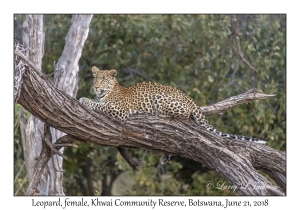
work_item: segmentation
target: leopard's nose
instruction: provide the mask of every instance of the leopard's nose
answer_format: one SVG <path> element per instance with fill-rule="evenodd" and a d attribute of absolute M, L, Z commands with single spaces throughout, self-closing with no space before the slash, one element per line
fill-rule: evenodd
<path fill-rule="evenodd" d="M 98 93 L 102 94 L 106 91 L 105 90 L 100 88 L 101 87 L 94 87 L 94 90 Z"/>

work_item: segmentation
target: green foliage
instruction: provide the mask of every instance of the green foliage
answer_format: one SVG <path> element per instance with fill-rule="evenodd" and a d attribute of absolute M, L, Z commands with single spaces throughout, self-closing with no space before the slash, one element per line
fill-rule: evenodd
<path fill-rule="evenodd" d="M 19 105 L 15 105 L 14 110 L 14 195 L 23 195 L 26 193 L 26 189 L 28 185 L 28 181 L 26 171 L 22 146 L 22 138 L 20 132 L 20 116 L 21 108 L 23 108 Z M 29 119 L 29 117 L 30 113 L 26 111 L 26 113 Z"/>
<path fill-rule="evenodd" d="M 149 80 L 176 87 L 191 96 L 199 106 L 209 105 L 234 95 L 242 93 L 252 88 L 257 88 L 268 94 L 276 94 L 276 96 L 263 101 L 252 102 L 253 109 L 247 104 L 236 107 L 216 116 L 212 116 L 208 118 L 212 125 L 222 131 L 234 134 L 253 136 L 268 141 L 269 146 L 282 151 L 286 151 L 286 15 L 143 15 L 94 15 L 90 27 L 89 35 L 84 47 L 80 61 L 79 84 L 78 99 L 83 96 L 93 98 L 91 66 L 95 65 L 101 69 L 118 69 L 117 77 L 121 85 L 128 86 L 142 81 Z M 143 149 L 131 150 L 132 155 L 143 163 L 138 172 L 131 172 L 135 183 L 128 195 L 236 195 L 230 190 L 208 189 L 206 186 L 209 181 L 216 183 L 223 180 L 214 172 L 191 160 L 179 157 L 173 157 L 167 165 L 160 167 L 159 162 L 160 154 L 149 151 L 146 155 Z M 65 193 L 71 195 L 81 194 L 85 195 L 104 194 L 116 177 L 124 170 L 131 170 L 125 161 L 118 155 L 116 149 L 97 146 L 92 144 L 85 144 L 76 149 L 65 149 L 68 160 L 64 162 L 65 176 L 64 181 Z M 64 39 L 69 29 L 71 21 L 71 15 L 45 15 L 45 55 L 43 61 L 43 70 L 48 74 L 54 70 L 53 63 L 58 61 L 64 46 Z M 24 20 L 24 16 L 16 16 L 14 25 Z M 19 34 L 19 29 L 14 31 Z M 14 153 L 19 153 L 17 148 Z"/>
<path fill-rule="evenodd" d="M 131 195 L 185 195 L 187 187 L 183 181 L 175 178 L 176 172 L 182 167 L 181 164 L 173 161 L 170 161 L 168 166 L 164 167 L 164 166 L 159 165 L 155 167 L 157 165 L 157 159 L 155 162 L 152 158 L 150 158 L 154 156 L 149 156 L 150 161 L 152 159 L 152 163 L 149 164 L 147 159 L 138 172 L 133 173 L 133 178 L 134 176 L 136 182 L 133 186 L 131 191 L 126 194 Z M 154 164 L 155 166 L 150 166 Z"/>

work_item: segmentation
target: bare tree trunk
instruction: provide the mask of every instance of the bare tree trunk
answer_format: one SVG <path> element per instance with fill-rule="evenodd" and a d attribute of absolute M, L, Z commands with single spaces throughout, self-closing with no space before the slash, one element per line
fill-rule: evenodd
<path fill-rule="evenodd" d="M 91 22 L 92 15 L 74 15 L 72 19 L 72 25 L 68 33 L 64 50 L 55 68 L 54 82 L 56 87 L 66 92 L 75 98 L 78 88 L 78 75 L 79 67 L 78 63 L 86 39 L 88 35 L 90 20 Z M 31 180 L 36 159 L 40 154 L 42 146 L 42 138 L 44 131 L 44 123 L 33 116 L 28 120 L 24 109 L 21 115 L 21 131 L 24 151 L 26 164 L 29 180 Z M 41 70 L 41 64 L 44 51 L 43 15 L 27 15 L 24 24 L 24 35 L 23 39 L 25 48 L 29 48 L 27 55 L 28 59 L 33 63 L 38 70 Z M 63 173 L 57 169 L 62 169 L 62 158 L 59 156 L 54 156 L 51 161 L 49 161 L 40 181 L 39 192 L 40 195 L 64 195 L 62 185 Z M 59 138 L 65 134 L 59 130 L 51 129 L 51 132 L 53 137 L 52 141 L 54 142 Z"/>
<path fill-rule="evenodd" d="M 72 25 L 65 40 L 66 40 L 65 46 L 62 54 L 55 68 L 54 81 L 55 87 L 59 88 L 59 89 L 64 91 L 72 97 L 76 97 L 78 89 L 78 77 L 79 65 L 78 63 L 81 55 L 85 40 L 87 39 L 89 30 L 89 25 L 93 15 L 74 15 L 72 19 Z M 50 173 L 54 173 L 60 181 L 58 182 L 54 182 L 55 186 L 55 189 L 62 189 L 62 184 L 63 172 L 55 172 L 55 168 L 58 169 L 62 169 L 63 157 L 56 155 L 53 158 L 54 168 L 49 169 Z M 62 131 L 58 130 L 52 128 L 51 131 L 53 139 L 52 141 L 54 142 L 61 137 L 65 135 Z"/>
<path fill-rule="evenodd" d="M 47 123 L 47 124 L 68 134 L 60 138 L 52 147 L 52 151 L 58 154 L 53 148 L 58 148 L 76 141 L 89 142 L 93 142 L 100 145 L 109 146 L 120 146 L 138 148 L 144 148 L 161 151 L 165 153 L 186 157 L 202 163 L 211 169 L 216 171 L 228 181 L 232 186 L 236 186 L 236 191 L 242 195 L 284 195 L 283 189 L 285 189 L 286 179 L 286 157 L 284 153 L 273 149 L 265 145 L 242 141 L 225 139 L 210 132 L 190 121 L 186 120 L 167 118 L 160 118 L 156 116 L 140 115 L 132 115 L 125 123 L 113 119 L 101 113 L 86 109 L 75 99 L 64 92 L 52 86 L 50 82 L 44 79 L 25 62 L 26 59 L 22 59 L 16 66 L 26 66 L 22 75 L 22 80 L 20 96 L 17 102 L 27 109 L 31 113 Z M 220 107 L 225 107 L 229 104 L 228 108 L 234 107 L 240 101 L 244 101 L 264 99 L 269 96 L 259 93 L 255 90 L 251 90 L 244 94 L 232 97 L 228 100 L 218 103 Z M 40 171 L 44 168 L 42 163 L 49 160 L 52 155 L 42 154 L 39 159 L 40 167 L 35 170 Z M 275 184 L 269 181 L 258 172 L 258 169 L 268 171 L 269 176 L 274 178 Z M 208 113 L 214 111 L 209 107 L 205 107 Z M 16 55 L 22 56 L 19 52 L 15 52 Z M 14 75 L 21 75 L 16 73 L 17 69 Z M 15 77 L 16 84 L 18 78 Z M 45 137 L 47 132 L 45 128 Z"/>
<path fill-rule="evenodd" d="M 41 151 L 42 143 L 41 139 L 44 132 L 44 123 L 34 116 L 33 115 L 28 119 L 25 109 L 21 109 L 20 124 L 22 139 L 23 148 L 24 152 L 25 164 L 28 176 L 29 181 L 31 180 L 34 171 L 34 167 L 36 162 L 36 158 L 39 157 Z M 25 54 L 30 61 L 36 66 L 37 70 L 41 71 L 42 60 L 44 53 L 44 40 L 45 36 L 43 30 L 43 15 L 26 15 L 26 19 L 23 25 L 24 30 L 23 33 L 23 44 L 26 50 Z M 48 177 L 42 176 L 39 186 L 42 195 L 48 195 Z"/>

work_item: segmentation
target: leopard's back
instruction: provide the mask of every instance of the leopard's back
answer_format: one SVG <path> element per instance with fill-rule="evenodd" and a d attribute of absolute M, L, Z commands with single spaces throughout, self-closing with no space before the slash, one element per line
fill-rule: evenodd
<path fill-rule="evenodd" d="M 120 90 L 118 91 L 112 91 L 107 98 L 110 104 L 114 104 L 118 107 L 121 107 L 125 110 L 130 114 L 140 113 L 144 113 L 153 115 L 168 116 L 184 118 L 188 118 L 196 105 L 191 98 L 179 90 L 170 86 L 167 86 L 156 83 L 150 82 L 143 82 L 133 86 L 129 87 L 125 87 L 119 86 L 115 88 Z"/>

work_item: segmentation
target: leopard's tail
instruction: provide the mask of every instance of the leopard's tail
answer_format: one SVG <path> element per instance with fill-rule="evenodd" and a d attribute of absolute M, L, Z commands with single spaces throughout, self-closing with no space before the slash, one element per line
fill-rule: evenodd
<path fill-rule="evenodd" d="M 194 109 L 192 113 L 192 115 L 194 119 L 200 126 L 204 128 L 208 131 L 216 134 L 220 136 L 224 137 L 228 139 L 232 139 L 239 140 L 248 141 L 258 143 L 265 144 L 268 142 L 252 137 L 248 137 L 237 135 L 230 134 L 224 133 L 218 130 L 211 126 L 205 118 L 205 117 L 202 113 L 201 109 L 197 106 L 198 107 Z"/>

